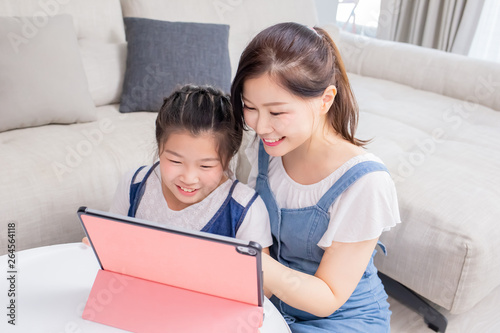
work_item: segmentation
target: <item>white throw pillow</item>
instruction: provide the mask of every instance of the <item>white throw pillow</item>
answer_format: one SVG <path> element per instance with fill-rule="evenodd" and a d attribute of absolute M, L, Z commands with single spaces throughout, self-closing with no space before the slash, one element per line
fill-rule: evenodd
<path fill-rule="evenodd" d="M 87 79 L 84 70 L 76 34 L 71 15 L 58 15 L 51 17 L 41 17 L 38 21 L 33 17 L 0 17 L 0 83 L 0 99 L 2 103 L 0 110 L 0 132 L 13 129 L 44 125 L 51 123 L 63 124 L 92 121 L 96 120 L 96 109 L 89 92 Z"/>
<path fill-rule="evenodd" d="M 88 81 L 89 90 L 96 106 L 119 103 L 121 95 L 126 67 L 127 49 L 127 43 L 112 44 L 94 40 L 86 39 L 81 39 L 79 43 L 84 67 Z"/>

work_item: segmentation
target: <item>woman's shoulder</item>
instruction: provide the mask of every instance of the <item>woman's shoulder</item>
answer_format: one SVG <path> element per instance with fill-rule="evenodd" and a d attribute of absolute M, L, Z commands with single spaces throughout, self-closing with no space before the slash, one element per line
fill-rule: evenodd
<path fill-rule="evenodd" d="M 344 199 L 348 197 L 353 198 L 363 198 L 363 200 L 373 201 L 377 197 L 396 197 L 396 191 L 394 182 L 387 168 L 381 159 L 372 153 L 367 153 L 354 158 L 349 165 L 345 165 L 345 169 L 340 177 L 344 175 L 348 175 L 357 179 L 345 192 L 342 196 Z M 349 173 L 347 172 L 357 166 L 360 167 L 361 174 Z"/>
<path fill-rule="evenodd" d="M 372 153 L 366 152 L 352 157 L 343 163 L 339 168 L 332 172 L 332 175 L 336 174 L 340 176 L 346 173 L 350 170 L 354 168 L 361 168 L 362 166 L 366 166 L 371 165 L 373 169 L 373 167 L 379 167 L 383 169 L 386 168 L 384 163 L 379 157 Z"/>
<path fill-rule="evenodd" d="M 333 178 L 337 181 L 343 176 L 350 177 L 361 178 L 355 182 L 357 183 L 361 180 L 366 185 L 370 184 L 373 188 L 383 184 L 391 183 L 392 179 L 385 164 L 379 157 L 372 153 L 363 153 L 352 158 L 342 165 L 339 169 L 332 173 Z M 356 170 L 358 173 L 354 174 Z"/>

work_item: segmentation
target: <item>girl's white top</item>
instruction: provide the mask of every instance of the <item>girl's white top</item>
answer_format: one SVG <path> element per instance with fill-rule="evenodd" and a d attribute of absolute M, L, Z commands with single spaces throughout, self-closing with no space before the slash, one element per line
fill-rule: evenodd
<path fill-rule="evenodd" d="M 157 167 L 147 180 L 145 191 L 136 213 L 137 218 L 155 222 L 169 226 L 179 227 L 199 231 L 207 224 L 224 202 L 234 181 L 229 179 L 217 188 L 202 201 L 178 211 L 171 210 L 168 206 L 161 189 L 161 175 Z M 243 221 L 236 234 L 236 238 L 247 241 L 256 241 L 264 248 L 272 245 L 272 238 L 270 229 L 269 218 L 264 202 L 259 196 L 250 207 Z M 136 170 L 133 170 L 126 174 L 118 186 L 109 212 L 127 216 L 130 205 L 129 195 L 131 180 Z M 253 189 L 240 182 L 235 187 L 232 197 L 243 206 L 247 204 L 255 193 Z M 144 167 L 137 176 L 136 182 L 142 180 L 149 167 Z"/>
<path fill-rule="evenodd" d="M 377 171 L 365 175 L 359 179 L 340 195 L 329 208 L 330 220 L 327 230 L 317 245 L 324 249 L 332 245 L 332 241 L 341 242 L 356 242 L 378 238 L 382 233 L 401 222 L 400 218 L 395 185 L 389 174 L 384 171 Z M 320 199 L 328 190 L 345 172 L 358 163 L 366 161 L 383 162 L 372 153 L 366 153 L 350 159 L 327 177 L 314 184 L 308 185 L 299 184 L 289 177 L 284 168 L 281 157 L 270 156 L 268 175 L 270 186 L 280 208 L 297 209 L 316 205 Z M 258 150 L 259 140 L 252 140 L 245 152 L 251 164 L 251 169 L 248 180 L 250 186 L 255 187 L 258 173 Z"/>

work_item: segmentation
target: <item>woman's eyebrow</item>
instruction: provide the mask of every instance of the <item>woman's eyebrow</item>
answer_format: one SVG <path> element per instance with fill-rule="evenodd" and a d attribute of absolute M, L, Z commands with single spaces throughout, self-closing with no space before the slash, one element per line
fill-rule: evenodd
<path fill-rule="evenodd" d="M 264 103 L 263 106 L 273 106 L 282 105 L 289 104 L 286 102 L 267 102 L 269 103 Z M 245 101 L 250 103 L 253 104 L 255 104 L 250 101 L 251 100 L 246 99 L 243 95 L 242 98 L 242 99 L 245 103 Z"/>

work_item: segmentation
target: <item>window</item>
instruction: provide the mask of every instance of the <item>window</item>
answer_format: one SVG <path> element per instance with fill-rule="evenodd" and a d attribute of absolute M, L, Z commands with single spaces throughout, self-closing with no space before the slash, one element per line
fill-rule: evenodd
<path fill-rule="evenodd" d="M 476 32 L 473 39 L 469 53 L 470 57 L 493 61 L 500 62 L 500 2 L 493 0 L 485 0 L 485 2 L 481 14 Z"/>
<path fill-rule="evenodd" d="M 381 0 L 339 0 L 338 3 L 336 20 L 338 26 L 344 30 L 358 34 L 375 37 L 377 29 L 380 12 L 380 4 Z"/>

